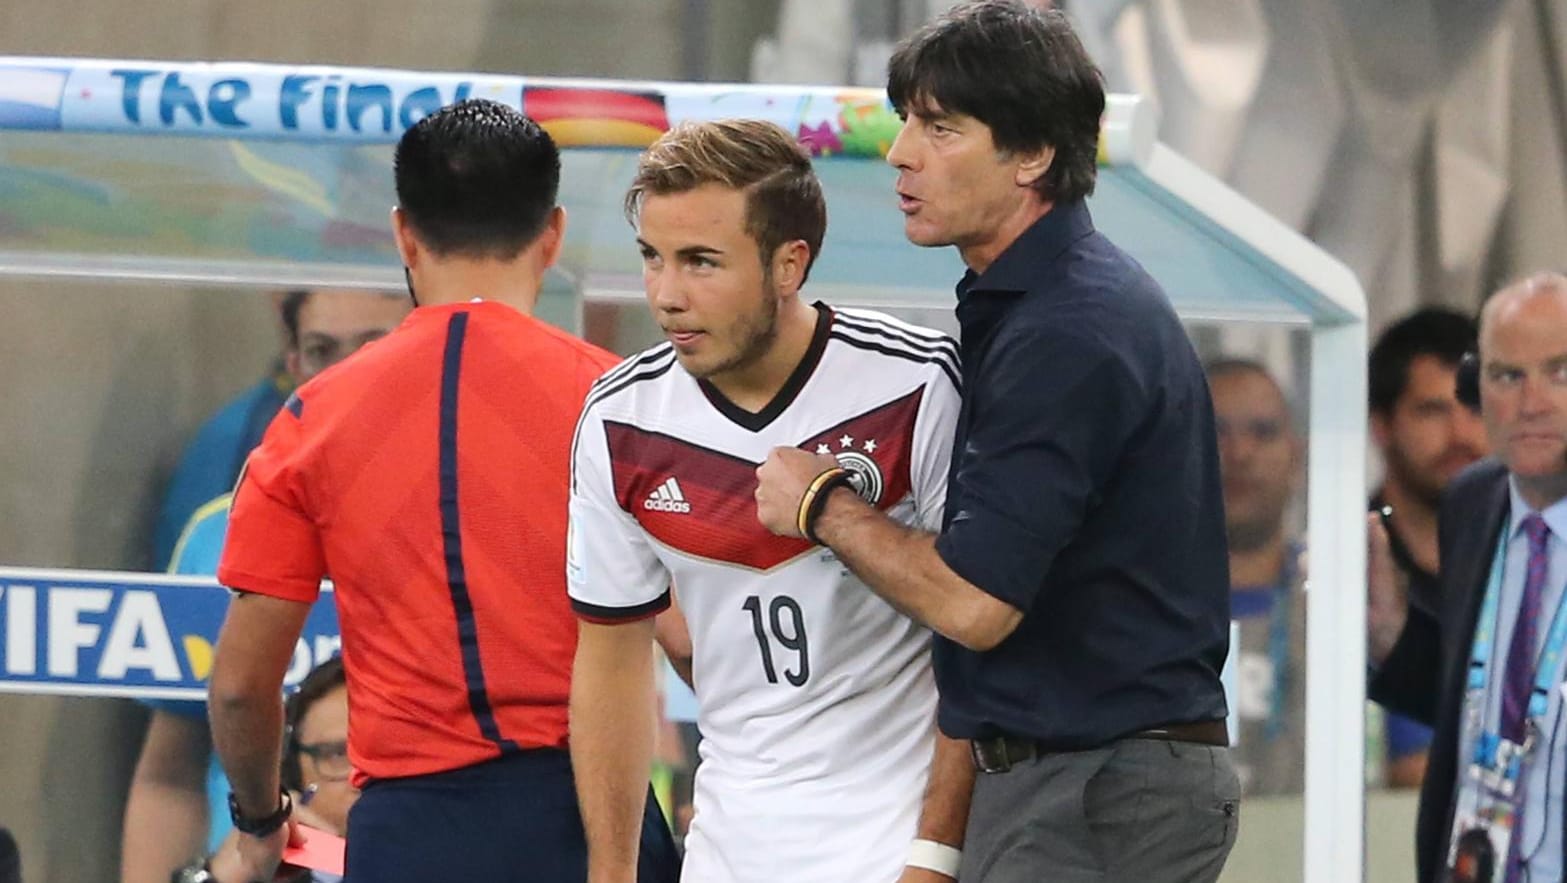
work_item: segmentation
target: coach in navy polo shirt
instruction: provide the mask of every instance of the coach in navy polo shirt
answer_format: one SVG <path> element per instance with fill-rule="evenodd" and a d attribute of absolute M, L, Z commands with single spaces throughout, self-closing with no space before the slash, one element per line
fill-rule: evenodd
<path fill-rule="evenodd" d="M 890 63 L 889 95 L 906 123 L 889 152 L 909 239 L 921 246 L 956 245 L 969 269 L 958 287 L 965 393 L 940 536 L 899 526 L 859 501 L 831 458 L 779 448 L 759 471 L 758 516 L 773 530 L 821 541 L 884 598 L 935 630 L 941 729 L 947 737 L 971 739 L 978 775 L 961 861 L 963 881 L 1123 881 L 1211 881 L 1218 876 L 1234 840 L 1239 787 L 1226 745 L 1220 672 L 1228 650 L 1228 567 L 1214 417 L 1202 368 L 1168 300 L 1152 277 L 1094 229 L 1084 198 L 1093 190 L 1103 93 L 1100 77 L 1064 17 L 1005 0 L 962 4 L 902 44 Z"/>

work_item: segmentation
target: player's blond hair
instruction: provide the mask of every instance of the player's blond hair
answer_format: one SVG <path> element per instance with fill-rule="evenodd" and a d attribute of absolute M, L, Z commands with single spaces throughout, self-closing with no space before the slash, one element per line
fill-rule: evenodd
<path fill-rule="evenodd" d="M 757 243 L 764 266 L 782 244 L 798 240 L 805 242 L 810 252 L 805 275 L 820 251 L 827 223 L 825 201 L 809 155 L 789 133 L 774 123 L 749 118 L 679 124 L 660 137 L 644 152 L 624 201 L 626 217 L 635 227 L 646 197 L 679 194 L 712 184 L 746 192 L 745 232 Z"/>

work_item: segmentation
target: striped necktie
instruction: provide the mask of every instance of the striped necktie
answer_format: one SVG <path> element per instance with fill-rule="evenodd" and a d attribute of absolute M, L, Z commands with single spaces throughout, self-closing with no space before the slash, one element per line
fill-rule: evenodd
<path fill-rule="evenodd" d="M 1523 742 L 1528 703 L 1536 673 L 1539 616 L 1549 560 L 1549 528 L 1538 514 L 1531 514 L 1521 523 L 1529 545 L 1524 588 L 1507 655 L 1499 727 L 1500 736 L 1517 744 Z M 1505 883 L 1515 883 L 1522 879 L 1523 862 L 1518 849 L 1523 830 L 1524 790 L 1520 781 L 1516 794 L 1518 800 L 1513 825 L 1513 833 Z"/>

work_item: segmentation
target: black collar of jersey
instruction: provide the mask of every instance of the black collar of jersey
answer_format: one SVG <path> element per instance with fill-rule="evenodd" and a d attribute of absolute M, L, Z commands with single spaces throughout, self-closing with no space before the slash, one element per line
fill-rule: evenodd
<path fill-rule="evenodd" d="M 800 362 L 770 402 L 759 412 L 750 412 L 736 405 L 706 379 L 699 379 L 697 383 L 709 402 L 727 419 L 752 432 L 758 432 L 770 425 L 798 396 L 819 363 L 827 344 L 832 323 L 832 309 L 819 301 L 812 305 L 819 311 L 810 345 Z"/>
<path fill-rule="evenodd" d="M 982 274 L 969 269 L 956 286 L 959 299 L 978 293 L 1000 293 L 1019 294 L 1035 289 L 1038 285 L 1039 268 L 1050 263 L 1074 243 L 1095 230 L 1086 202 L 1080 199 L 1057 204 L 1032 224 L 1009 245 Z"/>

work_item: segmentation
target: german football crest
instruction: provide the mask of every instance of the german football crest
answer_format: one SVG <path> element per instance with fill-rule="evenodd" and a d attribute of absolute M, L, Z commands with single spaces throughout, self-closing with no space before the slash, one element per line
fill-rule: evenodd
<path fill-rule="evenodd" d="M 884 485 L 882 474 L 879 466 L 873 458 L 856 450 L 839 451 L 835 455 L 840 465 L 851 473 L 850 478 L 851 486 L 864 501 L 874 506 L 880 501 Z"/>

